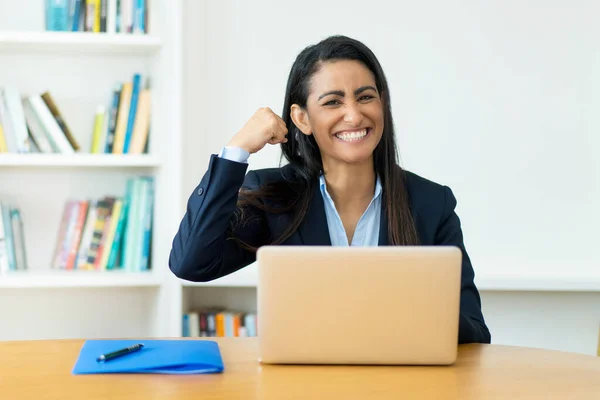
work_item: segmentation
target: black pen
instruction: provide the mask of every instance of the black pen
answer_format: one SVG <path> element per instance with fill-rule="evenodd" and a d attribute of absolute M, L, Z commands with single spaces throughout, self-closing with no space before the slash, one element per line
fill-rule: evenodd
<path fill-rule="evenodd" d="M 115 351 L 110 353 L 100 355 L 97 359 L 98 362 L 108 361 L 112 359 L 132 353 L 141 350 L 144 345 L 140 343 L 139 343 L 120 350 Z"/>

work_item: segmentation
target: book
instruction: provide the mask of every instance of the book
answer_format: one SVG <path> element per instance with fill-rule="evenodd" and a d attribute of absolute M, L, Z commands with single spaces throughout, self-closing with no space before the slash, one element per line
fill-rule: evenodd
<path fill-rule="evenodd" d="M 70 9 L 69 4 L 69 0 L 45 0 L 46 7 L 45 12 L 45 22 L 46 30 L 51 31 L 65 31 L 69 30 L 69 24 L 68 26 Z"/>
<path fill-rule="evenodd" d="M 113 147 L 112 154 L 124 154 L 124 146 L 129 114 L 129 110 L 131 99 L 133 86 L 132 82 L 124 82 L 121 88 L 115 131 L 114 136 Z"/>
<path fill-rule="evenodd" d="M 28 265 L 27 261 L 26 250 L 25 234 L 24 230 L 23 221 L 21 215 L 20 209 L 16 208 L 10 208 L 10 215 L 12 226 L 13 241 L 16 263 L 16 270 L 24 270 L 28 269 Z"/>
<path fill-rule="evenodd" d="M 69 142 L 75 151 L 79 150 L 80 148 L 79 144 L 73 135 L 58 107 L 52 96 L 47 90 L 46 92 L 42 93 L 41 97 L 44 102 L 53 116 Z"/>
<path fill-rule="evenodd" d="M 27 261 L 25 245 L 25 237 L 22 219 L 20 209 L 11 205 L 4 201 L 0 201 L 0 273 L 10 271 L 27 269 Z"/>
<path fill-rule="evenodd" d="M 58 150 L 59 152 L 69 154 L 74 154 L 75 150 L 70 144 L 60 126 L 39 94 L 29 96 L 28 100 L 35 114 L 38 118 L 54 148 Z"/>
<path fill-rule="evenodd" d="M 183 314 L 182 319 L 182 336 L 187 337 L 253 337 L 257 336 L 257 323 L 256 314 L 252 312 L 244 312 L 215 307 L 193 310 Z"/>
<path fill-rule="evenodd" d="M 51 262 L 52 267 L 57 269 L 104 270 L 125 269 L 136 272 L 151 269 L 151 246 L 153 226 L 154 177 L 139 176 L 127 179 L 124 195 L 108 195 L 98 199 L 69 199 L 65 203 L 57 234 Z"/>
<path fill-rule="evenodd" d="M 134 74 L 132 82 L 132 88 L 130 105 L 128 110 L 127 125 L 125 133 L 123 148 L 123 153 L 125 154 L 129 152 L 131 137 L 133 133 L 133 129 L 136 117 L 137 107 L 140 89 L 141 82 L 141 78 L 140 74 Z"/>

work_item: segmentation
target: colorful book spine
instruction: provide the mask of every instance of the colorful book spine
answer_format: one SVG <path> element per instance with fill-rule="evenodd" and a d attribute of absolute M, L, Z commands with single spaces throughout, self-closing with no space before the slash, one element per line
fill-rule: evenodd
<path fill-rule="evenodd" d="M 71 145 L 57 122 L 45 103 L 42 99 L 41 96 L 36 94 L 29 97 L 30 104 L 45 130 L 61 153 L 70 154 L 74 154 L 74 149 Z"/>
<path fill-rule="evenodd" d="M 150 127 L 151 105 L 151 93 L 150 89 L 146 88 L 140 92 L 138 102 L 135 120 L 130 147 L 128 152 L 132 154 L 140 154 L 145 152 Z"/>
<path fill-rule="evenodd" d="M 142 271 L 150 269 L 151 238 L 152 234 L 153 211 L 154 199 L 154 180 L 151 178 L 147 178 L 146 181 L 145 193 L 146 201 L 144 205 L 143 218 L 143 222 L 141 228 L 141 243 L 140 248 L 141 258 L 139 268 Z"/>
<path fill-rule="evenodd" d="M 115 135 L 116 126 L 118 114 L 120 97 L 122 86 L 121 84 L 117 84 L 113 89 L 112 96 L 112 103 L 109 110 L 109 121 L 105 147 L 105 153 L 112 153 Z"/>
<path fill-rule="evenodd" d="M 122 201 L 122 207 L 117 226 L 114 239 L 111 248 L 109 258 L 107 262 L 107 269 L 110 270 L 117 268 L 118 257 L 122 254 L 122 244 L 124 240 L 124 232 L 126 228 L 126 223 L 128 215 L 129 209 L 129 205 L 131 200 L 130 196 L 132 180 L 128 180 L 127 186 L 126 193 Z"/>
<path fill-rule="evenodd" d="M 80 22 L 81 4 L 83 0 L 71 0 L 71 5 L 69 15 L 69 26 L 71 27 L 71 31 L 75 32 L 79 31 Z"/>
<path fill-rule="evenodd" d="M 255 312 L 240 312 L 215 308 L 206 309 L 194 310 L 183 314 L 182 319 L 183 329 L 182 336 L 187 337 L 253 337 L 257 336 L 256 322 L 257 320 Z"/>
<path fill-rule="evenodd" d="M 10 206 L 6 203 L 0 202 L 1 217 L 3 220 L 4 231 L 6 244 L 6 250 L 8 258 L 8 262 L 9 270 L 16 270 L 16 261 L 14 247 L 14 242 L 12 229 L 12 225 L 10 215 Z"/>
<path fill-rule="evenodd" d="M 133 33 L 137 34 L 141 34 L 145 33 L 146 29 L 145 25 L 146 21 L 145 10 L 146 7 L 145 0 L 134 0 L 135 4 L 134 14 L 133 29 Z"/>
<path fill-rule="evenodd" d="M 46 30 L 51 31 L 69 31 L 69 24 L 68 26 L 69 19 L 69 0 L 46 0 L 45 3 L 46 4 L 45 13 L 46 21 L 45 19 Z"/>
<path fill-rule="evenodd" d="M 2 205 L 0 202 L 0 273 L 8 272 L 10 270 L 9 266 L 7 249 L 6 232 L 4 225 L 3 220 L 1 209 L 2 209 Z"/>
<path fill-rule="evenodd" d="M 78 201 L 78 211 L 75 217 L 75 223 L 73 226 L 73 232 L 68 244 L 68 252 L 64 268 L 70 270 L 77 268 L 77 259 L 78 251 L 85 226 L 84 225 L 87 217 L 89 205 L 89 201 Z"/>
<path fill-rule="evenodd" d="M 80 149 L 79 144 L 72 133 L 64 118 L 52 96 L 47 90 L 40 96 L 46 105 L 48 109 L 53 116 L 65 136 L 73 149 L 76 151 Z"/>
<path fill-rule="evenodd" d="M 137 107 L 140 89 L 141 82 L 141 78 L 140 74 L 134 74 L 132 82 L 132 90 L 129 110 L 128 111 L 127 125 L 125 135 L 123 149 L 124 154 L 128 153 L 136 117 Z"/>
<path fill-rule="evenodd" d="M 107 3 L 107 14 L 106 33 L 113 34 L 117 32 L 117 24 L 118 4 L 117 0 L 102 0 Z"/>
<path fill-rule="evenodd" d="M 127 128 L 129 112 L 129 108 L 130 106 L 133 86 L 132 82 L 125 82 L 122 86 L 120 94 L 119 105 L 117 116 L 114 139 L 112 154 L 123 154 L 125 140 L 125 136 Z"/>
<path fill-rule="evenodd" d="M 147 192 L 149 183 L 146 179 L 138 179 L 139 185 L 138 183 L 136 194 L 136 200 L 135 213 L 133 214 L 134 220 L 134 225 L 131 227 L 133 232 L 131 246 L 131 255 L 130 268 L 134 271 L 139 271 L 142 257 L 141 250 L 143 220 L 144 214 L 148 200 Z"/>
<path fill-rule="evenodd" d="M 10 216 L 12 225 L 12 229 L 15 254 L 16 268 L 18 270 L 27 270 L 28 266 L 26 252 L 26 246 L 23 222 L 19 208 L 11 208 L 10 212 Z"/>
<path fill-rule="evenodd" d="M 8 152 L 8 148 L 6 142 L 4 134 L 4 131 L 1 119 L 0 121 L 0 153 L 6 153 Z"/>
<path fill-rule="evenodd" d="M 31 135 L 37 146 L 39 151 L 43 153 L 51 153 L 60 152 L 60 149 L 56 145 L 49 134 L 46 131 L 30 103 L 30 99 L 25 99 L 23 102 L 24 115 Z"/>
<path fill-rule="evenodd" d="M 105 112 L 105 108 L 103 105 L 99 105 L 96 110 L 94 121 L 94 125 L 92 142 L 91 153 L 96 154 L 101 153 L 101 148 L 103 141 L 103 132 Z"/>
<path fill-rule="evenodd" d="M 108 270 L 108 261 L 110 257 L 114 240 L 115 240 L 116 232 L 119 223 L 122 210 L 122 199 L 116 198 L 114 203 L 110 217 L 110 223 L 106 226 L 108 226 L 106 233 L 106 239 L 103 244 L 103 248 L 100 262 L 98 268 L 101 270 Z"/>
<path fill-rule="evenodd" d="M 97 201 L 92 200 L 89 202 L 88 211 L 84 231 L 78 252 L 77 260 L 76 269 L 84 269 L 87 262 L 88 251 L 91 245 L 93 236 L 94 229 L 94 225 L 97 218 Z"/>

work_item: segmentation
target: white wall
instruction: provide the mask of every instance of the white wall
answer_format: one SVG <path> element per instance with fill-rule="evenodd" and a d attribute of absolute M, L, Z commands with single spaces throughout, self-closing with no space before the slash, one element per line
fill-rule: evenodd
<path fill-rule="evenodd" d="M 600 148 L 600 52 L 598 47 L 600 3 L 588 1 L 461 1 L 325 1 L 306 0 L 300 3 L 263 0 L 245 1 L 185 1 L 184 54 L 184 127 L 183 187 L 185 200 L 207 167 L 209 154 L 219 151 L 259 106 L 269 106 L 281 114 L 287 74 L 296 55 L 304 47 L 332 34 L 345 34 L 361 40 L 377 54 L 388 77 L 403 167 L 452 188 L 457 196 L 467 246 L 477 272 L 513 270 L 541 273 L 566 269 L 579 275 L 598 274 L 600 260 L 597 229 L 600 217 L 596 203 L 600 194 L 600 158 L 595 156 Z M 484 303 L 500 342 L 532 345 L 516 324 L 524 318 L 544 319 L 531 325 L 530 335 L 539 336 L 553 327 L 545 322 L 583 318 L 577 329 L 565 326 L 558 336 L 575 335 L 576 340 L 539 340 L 541 346 L 593 353 L 600 317 L 599 292 L 587 295 L 542 293 L 521 294 L 504 292 L 484 294 Z M 273 146 L 250 158 L 253 169 L 277 165 L 279 150 Z"/>

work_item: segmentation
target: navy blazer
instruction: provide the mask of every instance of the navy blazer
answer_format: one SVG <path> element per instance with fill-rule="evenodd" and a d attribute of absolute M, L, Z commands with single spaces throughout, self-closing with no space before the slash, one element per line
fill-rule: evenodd
<path fill-rule="evenodd" d="M 240 247 L 234 240 L 230 240 L 231 234 L 256 247 L 268 244 L 270 239 L 279 237 L 290 224 L 292 216 L 285 214 L 272 214 L 253 208 L 249 212 L 249 222 L 231 231 L 230 222 L 236 209 L 238 194 L 241 187 L 256 188 L 264 184 L 282 180 L 282 167 L 250 171 L 246 175 L 248 164 L 231 161 L 212 155 L 207 172 L 188 200 L 186 212 L 173 241 L 169 259 L 170 269 L 177 277 L 192 281 L 210 281 L 231 273 L 256 261 L 256 254 Z M 490 334 L 482 315 L 480 297 L 474 282 L 474 272 L 463 242 L 463 237 L 459 219 L 455 212 L 456 200 L 450 188 L 438 184 L 406 171 L 406 180 L 411 210 L 421 245 L 457 245 L 463 253 L 458 343 L 490 343 Z M 306 216 L 296 232 L 285 241 L 282 245 L 331 245 L 323 200 L 316 180 L 313 192 L 313 198 Z M 379 240 L 379 245 L 388 245 L 387 218 L 382 206 Z"/>

